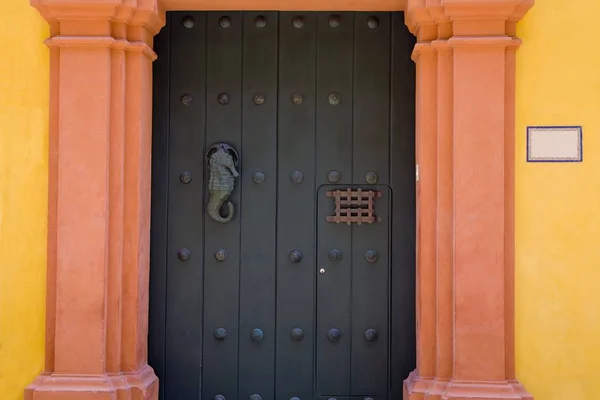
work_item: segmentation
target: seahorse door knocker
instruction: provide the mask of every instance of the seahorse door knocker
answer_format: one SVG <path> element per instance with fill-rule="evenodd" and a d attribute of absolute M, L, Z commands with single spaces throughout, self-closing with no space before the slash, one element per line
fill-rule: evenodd
<path fill-rule="evenodd" d="M 220 210 L 230 196 L 234 189 L 235 180 L 239 175 L 236 169 L 239 162 L 239 158 L 237 153 L 230 145 L 223 143 L 218 143 L 211 146 L 206 153 L 206 157 L 208 162 L 210 175 L 208 185 L 210 197 L 207 207 L 207 211 L 210 217 L 216 221 L 222 223 L 227 223 L 232 220 L 234 213 L 234 206 L 231 202 L 227 202 L 227 212 L 226 216 L 222 216 Z"/>

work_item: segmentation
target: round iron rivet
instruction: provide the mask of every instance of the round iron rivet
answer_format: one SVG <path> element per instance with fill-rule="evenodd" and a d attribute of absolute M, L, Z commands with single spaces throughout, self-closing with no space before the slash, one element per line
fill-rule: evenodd
<path fill-rule="evenodd" d="M 365 181 L 369 184 L 373 184 L 377 183 L 378 177 L 376 173 L 374 172 L 368 172 L 365 176 Z"/>
<path fill-rule="evenodd" d="M 260 15 L 256 17 L 254 22 L 256 27 L 261 28 L 265 27 L 267 23 L 267 21 L 265 17 L 261 15 Z"/>
<path fill-rule="evenodd" d="M 373 400 L 373 398 L 369 397 L 367 397 L 363 400 Z"/>
<path fill-rule="evenodd" d="M 179 250 L 177 255 L 180 260 L 183 261 L 187 261 L 189 260 L 191 256 L 191 252 L 188 249 L 184 248 Z"/>
<path fill-rule="evenodd" d="M 254 104 L 259 105 L 260 105 L 264 104 L 265 100 L 265 98 L 264 94 L 260 93 L 258 93 L 254 95 L 253 100 Z"/>
<path fill-rule="evenodd" d="M 294 328 L 290 333 L 290 336 L 292 340 L 297 341 L 301 341 L 304 337 L 304 333 L 302 329 L 298 328 Z"/>
<path fill-rule="evenodd" d="M 185 184 L 189 184 L 191 182 L 192 178 L 192 177 L 191 173 L 187 172 L 183 172 L 180 176 L 180 179 L 181 183 Z"/>
<path fill-rule="evenodd" d="M 259 171 L 254 173 L 252 179 L 254 183 L 259 184 L 263 183 L 265 180 L 265 174 Z"/>
<path fill-rule="evenodd" d="M 342 258 L 342 252 L 338 249 L 332 249 L 329 253 L 329 257 L 330 261 L 335 262 L 337 262 L 341 260 Z"/>
<path fill-rule="evenodd" d="M 180 100 L 183 105 L 188 106 L 193 103 L 193 99 L 192 95 L 188 94 L 186 94 L 182 96 Z"/>
<path fill-rule="evenodd" d="M 292 250 L 289 254 L 289 258 L 292 263 L 299 263 L 302 259 L 302 254 L 300 250 Z"/>
<path fill-rule="evenodd" d="M 379 20 L 377 17 L 373 16 L 372 16 L 368 18 L 367 24 L 369 28 L 374 29 L 378 27 L 379 25 Z"/>
<path fill-rule="evenodd" d="M 320 274 L 325 274 L 326 272 L 327 271 L 323 268 L 322 267 L 319 271 Z"/>
<path fill-rule="evenodd" d="M 368 250 L 367 250 L 365 254 L 365 258 L 369 263 L 373 263 L 377 261 L 378 255 L 378 253 L 374 250 L 370 250 L 372 249 Z"/>
<path fill-rule="evenodd" d="M 365 332 L 365 340 L 368 342 L 373 342 L 377 340 L 378 336 L 378 332 L 374 329 L 367 329 Z"/>
<path fill-rule="evenodd" d="M 300 398 L 298 397 L 294 397 L 290 398 L 290 400 L 300 400 Z"/>
<path fill-rule="evenodd" d="M 292 103 L 296 105 L 304 104 L 303 103 L 303 95 L 299 93 L 294 93 L 292 96 Z"/>
<path fill-rule="evenodd" d="M 231 25 L 231 20 L 228 16 L 224 16 L 219 19 L 219 25 L 223 28 L 229 28 Z"/>
<path fill-rule="evenodd" d="M 331 397 L 333 398 L 329 398 L 328 400 L 336 400 L 338 399 Z"/>
<path fill-rule="evenodd" d="M 331 93 L 328 98 L 331 105 L 337 105 L 340 103 L 341 97 L 339 93 Z"/>
<path fill-rule="evenodd" d="M 333 170 L 328 173 L 328 181 L 332 183 L 336 183 L 339 182 L 340 178 L 340 174 L 339 171 Z"/>
<path fill-rule="evenodd" d="M 249 398 L 249 400 L 262 400 L 262 397 L 258 394 L 252 394 Z"/>
<path fill-rule="evenodd" d="M 225 340 L 227 337 L 227 331 L 223 328 L 216 328 L 214 332 L 214 336 L 216 340 L 221 341 Z"/>
<path fill-rule="evenodd" d="M 328 339 L 332 342 L 336 342 L 340 340 L 341 336 L 341 331 L 340 333 L 339 329 L 333 328 L 329 330 L 327 334 Z"/>
<path fill-rule="evenodd" d="M 186 28 L 192 28 L 194 25 L 194 21 L 192 17 L 191 16 L 187 16 L 182 19 L 182 25 Z"/>
<path fill-rule="evenodd" d="M 226 398 L 222 395 L 216 395 L 213 400 L 226 400 Z"/>
<path fill-rule="evenodd" d="M 303 174 L 301 171 L 297 170 L 293 171 L 290 177 L 293 183 L 298 184 L 302 182 L 303 180 Z"/>
<path fill-rule="evenodd" d="M 304 18 L 300 16 L 296 16 L 295 18 L 294 16 L 292 23 L 293 21 L 293 26 L 297 28 L 302 28 L 304 25 Z"/>
<path fill-rule="evenodd" d="M 260 329 L 256 328 L 252 330 L 251 334 L 251 338 L 254 342 L 259 343 L 263 341 L 264 335 L 263 331 Z"/>
<path fill-rule="evenodd" d="M 339 27 L 341 22 L 341 17 L 338 15 L 333 15 L 329 17 L 329 25 L 334 28 Z"/>
<path fill-rule="evenodd" d="M 220 93 L 217 98 L 218 102 L 222 105 L 226 105 L 229 104 L 230 100 L 229 95 L 226 93 Z"/>
<path fill-rule="evenodd" d="M 224 249 L 219 249 L 215 254 L 215 259 L 220 262 L 222 262 L 224 261 L 228 258 L 228 254 L 226 250 Z"/>

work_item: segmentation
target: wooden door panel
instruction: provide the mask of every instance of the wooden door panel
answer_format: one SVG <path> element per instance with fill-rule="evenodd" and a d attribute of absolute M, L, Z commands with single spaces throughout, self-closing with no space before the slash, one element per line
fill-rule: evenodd
<path fill-rule="evenodd" d="M 264 13 L 248 12 L 243 15 L 243 38 L 242 114 L 241 177 L 238 181 L 242 192 L 241 232 L 240 284 L 239 399 L 247 399 L 254 394 L 259 394 L 265 400 L 274 398 L 275 366 L 275 318 L 276 268 L 277 150 L 277 81 L 278 14 L 274 12 Z"/>
<path fill-rule="evenodd" d="M 277 234 L 277 291 L 276 398 L 287 399 L 294 397 L 305 398 L 311 396 L 313 383 L 314 281 L 315 238 L 314 231 L 315 206 L 314 202 L 315 174 L 315 119 L 316 27 L 317 15 L 313 13 L 301 13 L 281 12 L 279 19 L 279 80 L 278 143 Z M 302 340 L 293 340 L 290 335 L 293 329 L 301 329 L 304 333 Z M 292 251 L 301 252 L 302 260 L 296 263 L 289 260 Z M 291 178 L 295 172 L 296 184 Z"/>
<path fill-rule="evenodd" d="M 235 183 L 235 188 L 229 199 L 235 206 L 235 213 L 232 220 L 225 224 L 206 216 L 204 246 L 205 250 L 204 269 L 204 338 L 203 347 L 202 392 L 204 398 L 213 398 L 218 395 L 231 399 L 237 398 L 238 370 L 239 327 L 240 255 L 240 215 L 243 205 L 241 201 L 239 178 Z M 204 152 L 197 156 L 203 156 L 207 149 L 214 144 L 222 142 L 227 143 L 239 151 L 241 144 L 242 101 L 241 94 L 242 62 L 242 12 L 215 13 L 206 13 L 206 45 L 207 49 L 206 64 L 206 146 Z M 227 256 L 224 261 L 217 260 L 216 253 L 223 250 Z M 217 330 L 225 330 L 225 339 L 222 332 Z M 200 212 L 206 213 L 205 206 Z"/>

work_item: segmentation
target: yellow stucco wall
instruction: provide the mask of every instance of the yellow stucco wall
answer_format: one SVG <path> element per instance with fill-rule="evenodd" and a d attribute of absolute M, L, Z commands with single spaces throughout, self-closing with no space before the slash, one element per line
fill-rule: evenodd
<path fill-rule="evenodd" d="M 600 400 L 600 104 L 600 54 L 595 39 L 600 31 L 597 18 L 600 13 L 600 2 L 596 0 L 538 0 L 536 5 L 519 25 L 518 33 L 524 42 L 517 56 L 517 156 L 516 207 L 517 375 L 537 400 Z M 583 125 L 583 163 L 526 164 L 526 125 Z"/>
<path fill-rule="evenodd" d="M 22 400 L 24 387 L 42 371 L 44 359 L 45 277 L 47 214 L 48 76 L 48 50 L 41 41 L 48 36 L 47 25 L 29 5 L 27 0 L 1 0 L 0 5 L 0 134 L 0 400 Z"/>

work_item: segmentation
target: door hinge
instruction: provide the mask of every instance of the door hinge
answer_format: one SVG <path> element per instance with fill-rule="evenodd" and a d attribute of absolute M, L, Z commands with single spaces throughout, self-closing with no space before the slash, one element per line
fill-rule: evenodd
<path fill-rule="evenodd" d="M 415 169 L 416 180 L 418 183 L 419 179 L 419 164 L 416 164 Z"/>

